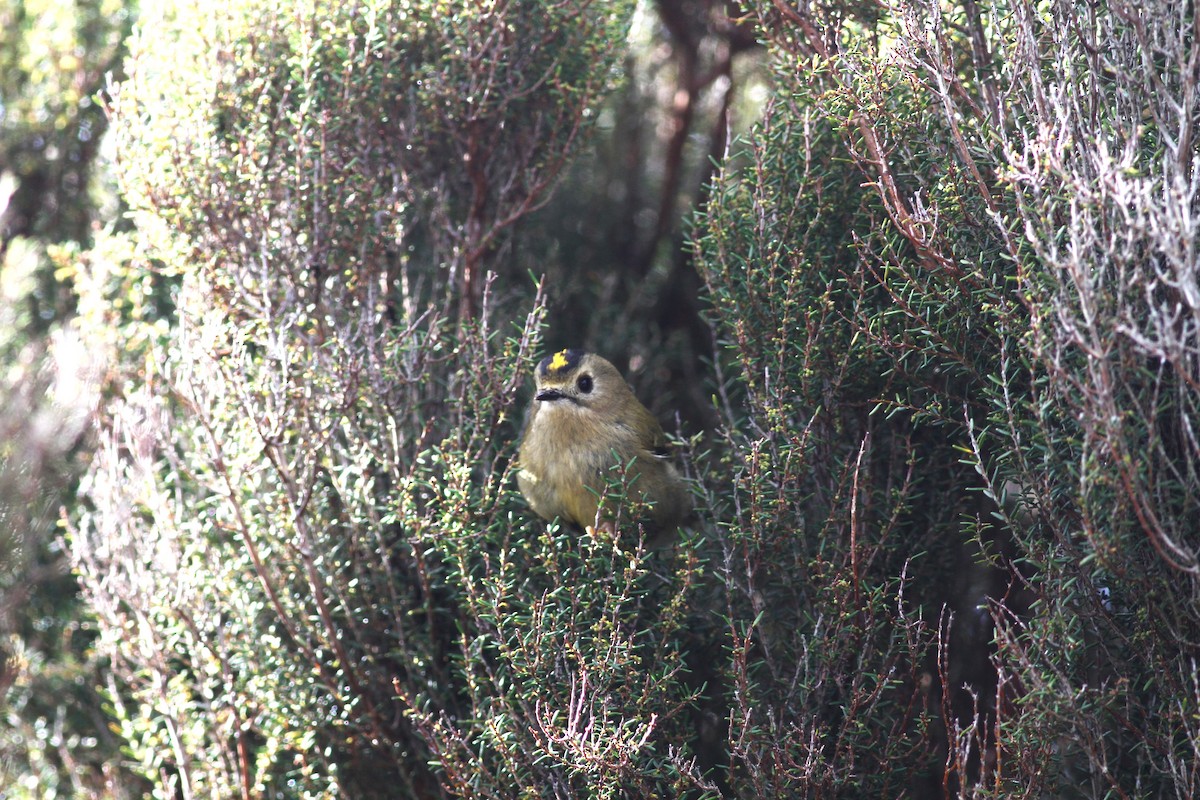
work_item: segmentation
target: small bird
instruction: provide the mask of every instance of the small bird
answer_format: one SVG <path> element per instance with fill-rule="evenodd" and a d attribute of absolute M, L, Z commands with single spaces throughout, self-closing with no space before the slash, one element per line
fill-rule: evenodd
<path fill-rule="evenodd" d="M 605 522 L 597 519 L 600 496 L 606 492 L 608 470 L 619 463 L 627 465 L 627 497 L 643 500 L 650 506 L 648 530 L 652 539 L 660 541 L 679 527 L 692 510 L 691 498 L 685 483 L 668 458 L 667 440 L 659 423 L 637 398 L 617 369 L 605 358 L 576 349 L 567 349 L 541 360 L 535 372 L 536 393 L 526 424 L 518 457 L 518 486 L 534 511 L 548 521 L 558 517 L 586 529 Z"/>

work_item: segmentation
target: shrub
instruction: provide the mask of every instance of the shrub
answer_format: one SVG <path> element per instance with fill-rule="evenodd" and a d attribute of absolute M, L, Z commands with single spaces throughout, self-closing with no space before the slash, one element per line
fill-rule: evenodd
<path fill-rule="evenodd" d="M 585 2 L 504 4 L 318 3 L 288 14 L 252 1 L 214 12 L 183 4 L 146 23 L 113 106 L 124 183 L 158 274 L 172 283 L 177 322 L 152 343 L 146 360 L 115 382 L 72 537 L 73 555 L 119 681 L 111 702 L 134 761 L 165 796 L 262 796 L 633 796 L 704 785 L 689 757 L 679 718 L 697 692 L 684 681 L 682 610 L 697 578 L 694 558 L 661 559 L 622 539 L 581 537 L 531 521 L 510 480 L 520 393 L 535 358 L 544 301 L 531 285 L 495 279 L 511 224 L 542 203 L 606 83 L 631 9 Z"/>
<path fill-rule="evenodd" d="M 885 16 L 850 5 L 762 4 L 758 9 L 778 66 L 779 95 L 767 120 L 747 143 L 747 166 L 725 171 L 698 245 L 730 358 L 748 378 L 750 415 L 728 414 L 737 475 L 775 475 L 806 446 L 834 443 L 785 473 L 796 497 L 849 499 L 846 475 L 907 489 L 901 515 L 877 500 L 832 515 L 795 502 L 789 514 L 759 516 L 763 540 L 782 539 L 800 564 L 830 552 L 848 566 L 815 586 L 859 580 L 892 598 L 902 627 L 901 595 L 886 585 L 903 553 L 912 555 L 903 599 L 952 603 L 918 682 L 932 677 L 929 727 L 905 728 L 892 708 L 873 708 L 869 722 L 922 752 L 937 746 L 929 787 L 984 796 L 1192 796 L 1196 779 L 1185 765 L 1196 740 L 1193 668 L 1196 484 L 1196 330 L 1189 290 L 1194 272 L 1191 164 L 1195 156 L 1191 13 L 1165 3 L 1137 9 L 1115 1 L 1082 15 L 1069 4 L 923 7 L 901 5 Z M 804 762 L 797 783 L 812 793 L 821 773 L 856 789 L 901 768 L 876 745 L 853 751 L 865 772 L 835 769 L 850 757 L 829 746 Z M 828 601 L 788 600 L 808 623 L 783 629 L 797 651 L 839 652 L 827 637 Z M 836 687 L 892 675 L 886 646 L 843 661 L 822 674 Z M 796 756 L 795 737 L 774 733 L 759 754 L 739 754 L 749 775 Z M 947 595 L 947 566 L 930 557 L 950 550 L 962 561 L 986 553 L 990 564 Z M 753 480 L 735 506 L 732 540 L 755 528 Z M 738 593 L 777 609 L 782 581 L 738 585 Z M 874 576 L 854 567 L 864 541 L 893 554 Z M 766 694 L 773 683 L 734 661 L 733 677 Z M 777 635 L 762 619 L 747 633 L 764 647 Z M 929 642 L 918 637 L 903 655 L 912 662 Z M 885 538 L 897 520 L 913 525 L 902 537 Z"/>

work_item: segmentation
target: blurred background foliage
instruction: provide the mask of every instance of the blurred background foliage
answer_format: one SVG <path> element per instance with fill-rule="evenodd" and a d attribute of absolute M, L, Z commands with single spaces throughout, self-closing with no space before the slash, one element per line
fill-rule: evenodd
<path fill-rule="evenodd" d="M 58 520 L 78 484 L 89 429 L 99 398 L 100 374 L 69 322 L 77 310 L 74 263 L 93 247 L 102 225 L 120 226 L 120 200 L 102 152 L 108 122 L 98 99 L 110 74 L 119 74 L 133 18 L 127 3 L 6 2 L 0 5 L 0 646 L 3 726 L 0 732 L 0 779 L 10 796 L 50 797 L 101 794 L 108 775 L 122 772 L 115 759 L 121 743 L 110 728 L 98 691 L 106 673 L 91 647 L 95 633 L 63 554 Z"/>
<path fill-rule="evenodd" d="M 174 3 L 79 2 L 0 3 L 0 797 L 1192 797 L 1200 795 L 1200 679 L 1197 675 L 1200 463 L 1196 19 L 1188 4 L 950 3 L 514 0 L 510 2 Z M 673 548 L 647 552 L 630 526 L 589 536 L 533 519 L 510 479 L 531 370 L 541 353 L 581 345 L 612 358 L 673 435 L 703 515 Z"/>

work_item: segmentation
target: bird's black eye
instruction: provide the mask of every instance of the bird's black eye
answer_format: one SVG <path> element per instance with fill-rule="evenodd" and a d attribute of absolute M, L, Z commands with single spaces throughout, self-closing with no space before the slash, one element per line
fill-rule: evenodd
<path fill-rule="evenodd" d="M 579 377 L 577 381 L 577 386 L 580 392 L 586 394 L 591 392 L 593 388 L 593 380 L 591 376 L 586 374 Z"/>

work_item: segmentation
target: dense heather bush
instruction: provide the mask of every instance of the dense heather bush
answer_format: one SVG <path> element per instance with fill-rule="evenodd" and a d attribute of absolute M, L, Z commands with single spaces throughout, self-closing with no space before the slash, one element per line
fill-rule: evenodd
<path fill-rule="evenodd" d="M 1025 623 L 1000 615 L 998 666 L 1019 712 L 998 735 L 1014 764 L 1012 778 L 996 788 L 1012 794 L 1064 793 L 1192 797 L 1200 790 L 1195 757 L 1200 740 L 1200 685 L 1197 674 L 1200 487 L 1200 439 L 1200 343 L 1198 279 L 1197 85 L 1195 15 L 1170 3 L 1135 5 L 1117 1 L 1084 17 L 1062 3 L 1041 14 L 1025 4 L 1015 7 L 1015 38 L 1003 56 L 1026 69 L 1027 80 L 1001 83 L 1023 132 L 998 124 L 1004 176 L 1012 191 L 1023 262 L 1037 266 L 1022 276 L 1028 332 L 1015 353 L 1027 373 L 1001 374 L 989 433 L 998 439 L 995 477 L 1024 489 L 1023 504 L 1032 521 L 1022 538 L 1039 613 Z M 1054 68 L 1032 69 L 1049 56 Z"/>
<path fill-rule="evenodd" d="M 987 8 L 899 5 L 890 16 L 851 7 L 762 4 L 760 19 L 778 63 L 779 94 L 766 121 L 747 143 L 747 165 L 726 171 L 702 231 L 701 252 L 717 321 L 748 387 L 752 417 L 729 425 L 745 487 L 735 494 L 730 539 L 777 530 L 778 513 L 755 515 L 761 475 L 797 475 L 789 521 L 807 542 L 786 549 L 804 564 L 837 554 L 857 581 L 856 550 L 895 529 L 864 515 L 915 523 L 881 551 L 912 554 L 903 600 L 934 612 L 947 567 L 932 562 L 938 553 L 989 553 L 991 564 L 945 598 L 957 612 L 938 635 L 931 715 L 941 731 L 905 734 L 900 713 L 878 709 L 871 721 L 918 748 L 936 744 L 943 766 L 928 776 L 945 791 L 988 796 L 1195 796 L 1196 690 L 1197 424 L 1196 93 L 1194 12 L 1171 4 L 1078 6 L 1019 2 Z M 808 622 L 786 630 L 794 647 L 829 652 L 829 601 L 797 597 L 765 573 L 740 593 L 776 609 L 787 599 Z M 855 754 L 868 771 L 837 770 L 842 752 L 830 745 L 804 761 L 799 786 L 863 787 L 902 767 L 876 745 Z M 850 467 L 869 486 L 902 485 L 899 516 L 879 501 L 826 517 L 821 493 L 848 503 Z M 734 752 L 749 774 L 766 774 L 796 752 L 797 735 L 780 729 L 767 737 L 762 754 Z M 767 696 L 784 675 L 733 661 L 733 677 Z M 863 665 L 875 675 L 894 676 L 889 648 L 879 647 Z M 899 573 L 885 560 L 867 585 L 901 600 L 885 583 Z M 847 579 L 843 573 L 806 578 L 809 592 Z M 777 635 L 763 619 L 750 636 L 765 649 Z M 823 675 L 840 688 L 855 672 L 836 664 Z M 802 472 L 787 467 L 805 445 L 814 449 Z M 994 631 L 993 667 L 978 657 Z M 981 591 L 988 591 L 991 615 L 980 617 Z"/>
<path fill-rule="evenodd" d="M 516 400 L 534 358 L 544 301 L 511 280 L 502 292 L 482 268 L 499 263 L 507 227 L 541 202 L 608 77 L 630 10 L 608 3 L 318 5 L 284 16 L 253 2 L 219 16 L 184 6 L 146 25 L 114 107 L 125 184 L 164 276 L 174 276 L 177 323 L 152 344 L 137 371 L 115 381 L 72 542 L 74 557 L 118 679 L 111 702 L 138 768 L 167 796 L 313 796 L 649 796 L 703 788 L 680 715 L 694 707 L 697 688 L 686 682 L 683 625 L 699 567 L 692 556 L 655 554 L 612 536 L 584 537 L 533 521 L 516 494 L 509 467 L 520 416 Z"/>
<path fill-rule="evenodd" d="M 944 716 L 937 683 L 948 676 L 933 657 L 938 635 L 958 634 L 965 623 L 939 625 L 940 609 L 957 597 L 978 595 L 963 527 L 984 512 L 969 487 L 976 477 L 958 464 L 965 441 L 957 421 L 990 366 L 986 335 L 971 340 L 959 326 L 980 315 L 986 282 L 947 274 L 933 253 L 920 251 L 902 235 L 852 163 L 850 149 L 868 146 L 844 121 L 863 94 L 885 103 L 873 134 L 906 138 L 925 135 L 924 98 L 885 76 L 847 76 L 853 83 L 825 90 L 807 74 L 779 74 L 780 94 L 748 145 L 745 163 L 723 175 L 702 226 L 701 263 L 714 299 L 713 313 L 731 353 L 731 367 L 745 382 L 748 419 L 730 407 L 725 435 L 733 458 L 732 495 L 712 498 L 728 533 L 723 537 L 735 649 L 729 681 L 739 688 L 731 735 L 733 770 L 745 773 L 743 796 L 786 796 L 807 791 L 817 796 L 922 794 L 940 783 Z M 933 163 L 941 155 L 919 153 L 917 167 Z M 947 580 L 956 570 L 966 571 L 960 587 Z"/>

